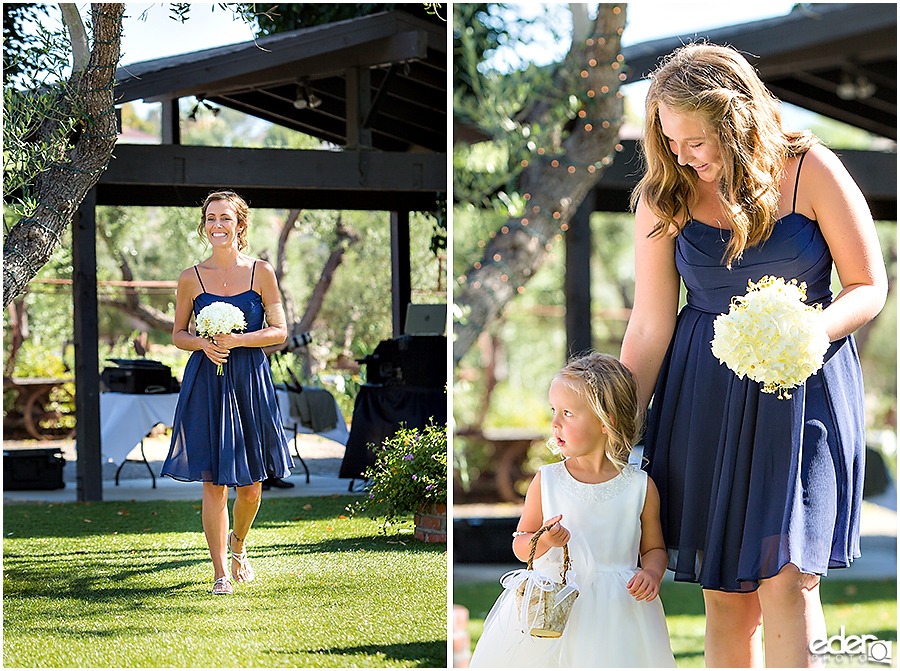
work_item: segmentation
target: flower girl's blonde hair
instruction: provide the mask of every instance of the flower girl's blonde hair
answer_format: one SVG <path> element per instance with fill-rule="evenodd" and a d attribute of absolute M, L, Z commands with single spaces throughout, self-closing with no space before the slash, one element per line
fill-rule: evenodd
<path fill-rule="evenodd" d="M 617 358 L 601 353 L 593 353 L 572 360 L 554 377 L 583 399 L 607 428 L 607 455 L 619 472 L 627 465 L 632 449 L 639 439 L 642 431 L 643 414 L 639 406 L 636 381 L 632 373 Z"/>

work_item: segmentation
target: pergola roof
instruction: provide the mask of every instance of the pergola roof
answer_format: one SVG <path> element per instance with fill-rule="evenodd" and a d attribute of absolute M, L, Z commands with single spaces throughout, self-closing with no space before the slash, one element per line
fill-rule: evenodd
<path fill-rule="evenodd" d="M 347 71 L 358 67 L 371 72 L 372 109 L 368 118 L 373 148 L 392 151 L 428 150 L 446 152 L 446 26 L 435 25 L 400 10 L 260 37 L 256 40 L 133 64 L 117 70 L 116 103 L 140 99 L 152 102 L 192 96 L 232 108 L 342 146 L 347 144 L 348 106 L 355 104 L 347 95 Z M 322 104 L 314 109 L 295 109 L 299 85 L 307 83 L 309 93 L 321 98 Z"/>
<path fill-rule="evenodd" d="M 756 68 L 769 89 L 781 100 L 891 139 L 897 140 L 897 3 L 814 3 L 797 5 L 790 13 L 784 16 L 695 33 L 677 35 L 624 48 L 623 52 L 628 66 L 628 83 L 643 78 L 653 70 L 661 58 L 682 44 L 694 40 L 732 46 L 741 51 Z M 875 87 L 866 97 L 856 96 L 860 77 Z"/>
<path fill-rule="evenodd" d="M 447 23 L 434 23 L 397 10 L 263 37 L 251 41 L 128 65 L 117 70 L 116 104 L 139 99 L 163 103 L 163 145 L 120 145 L 97 187 L 97 203 L 103 205 L 198 205 L 209 190 L 227 185 L 246 196 L 254 207 L 294 207 L 327 209 L 434 210 L 440 195 L 446 193 L 447 97 Z M 335 151 L 316 151 L 180 146 L 178 98 L 192 97 L 234 109 L 310 135 L 337 146 Z M 293 103 L 305 95 L 322 100 L 319 105 L 299 108 Z"/>

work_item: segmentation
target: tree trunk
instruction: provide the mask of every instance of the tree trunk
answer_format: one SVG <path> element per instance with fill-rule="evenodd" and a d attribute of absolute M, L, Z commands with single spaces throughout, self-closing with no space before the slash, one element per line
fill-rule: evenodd
<path fill-rule="evenodd" d="M 289 291 L 286 290 L 282 282 L 284 274 L 287 241 L 290 235 L 293 230 L 301 212 L 301 209 L 291 209 L 279 235 L 276 259 L 274 269 L 281 293 L 283 307 L 285 314 L 286 324 L 293 324 L 295 319 L 295 306 L 293 298 Z"/>
<path fill-rule="evenodd" d="M 31 186 L 31 192 L 37 205 L 34 212 L 14 225 L 5 238 L 3 260 L 4 282 L 4 307 L 8 306 L 49 259 L 63 232 L 70 225 L 79 206 L 105 169 L 111 157 L 117 138 L 113 93 L 115 69 L 120 57 L 120 43 L 124 3 L 92 3 L 93 47 L 87 68 L 83 71 L 75 71 L 66 86 L 60 87 L 60 115 L 66 117 L 81 115 L 82 122 L 77 139 L 62 161 L 36 177 Z M 60 125 L 58 119 L 47 117 L 37 134 L 44 135 Z"/>
<path fill-rule="evenodd" d="M 509 219 L 486 246 L 484 256 L 468 272 L 454 298 L 458 314 L 454 328 L 454 367 L 458 365 L 483 330 L 497 317 L 504 306 L 524 290 L 524 286 L 540 267 L 555 241 L 559 240 L 584 197 L 595 185 L 617 150 L 617 139 L 624 112 L 623 98 L 618 90 L 623 63 L 620 59 L 620 36 L 625 24 L 625 5 L 600 4 L 593 28 L 593 36 L 580 43 L 575 42 L 560 67 L 561 71 L 583 73 L 577 78 L 583 87 L 583 91 L 563 90 L 557 104 L 563 105 L 570 94 L 579 94 L 585 116 L 576 119 L 574 128 L 559 148 L 562 152 L 547 151 L 545 156 L 535 155 L 520 177 L 519 190 L 526 194 L 527 204 L 523 217 Z M 548 108 L 540 106 L 527 115 L 532 119 L 545 113 Z"/>
<path fill-rule="evenodd" d="M 306 310 L 301 318 L 294 326 L 292 330 L 292 334 L 299 334 L 310 330 L 324 302 L 325 297 L 330 287 L 337 269 L 342 262 L 344 253 L 348 247 L 359 240 L 358 234 L 350 228 L 343 225 L 340 214 L 336 223 L 337 241 L 324 267 L 307 305 Z"/>
<path fill-rule="evenodd" d="M 27 312 L 23 295 L 14 300 L 8 307 L 9 315 L 10 341 L 10 350 L 6 361 L 4 365 L 4 377 L 9 377 L 13 375 L 15 368 L 16 358 L 19 350 L 24 342 L 29 336 Z"/>

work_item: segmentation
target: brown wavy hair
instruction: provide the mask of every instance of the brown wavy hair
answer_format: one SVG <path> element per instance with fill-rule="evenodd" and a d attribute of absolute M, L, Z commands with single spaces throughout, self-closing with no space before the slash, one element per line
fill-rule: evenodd
<path fill-rule="evenodd" d="M 627 465 L 633 448 L 640 438 L 643 427 L 643 413 L 639 406 L 636 381 L 631 371 L 613 356 L 595 352 L 572 360 L 555 376 L 554 380 L 560 380 L 574 393 L 584 400 L 608 430 L 607 456 L 619 472 Z"/>
<path fill-rule="evenodd" d="M 249 207 L 245 200 L 233 191 L 229 190 L 220 190 L 211 192 L 206 198 L 202 206 L 200 223 L 197 230 L 199 235 L 206 241 L 205 220 L 206 212 L 210 203 L 223 200 L 229 202 L 235 211 L 237 218 L 237 234 L 238 250 L 241 252 L 249 246 L 246 236 L 249 223 Z"/>
<path fill-rule="evenodd" d="M 730 269 L 733 262 L 739 261 L 745 248 L 759 244 L 769 237 L 776 221 L 783 169 L 787 159 L 805 152 L 818 141 L 809 131 L 791 132 L 783 129 L 777 100 L 766 88 L 749 62 L 734 48 L 702 43 L 692 43 L 679 48 L 666 57 L 653 74 L 645 105 L 645 125 L 642 145 L 646 172 L 632 195 L 632 210 L 641 198 L 658 221 L 650 236 L 665 234 L 672 225 L 680 233 L 690 215 L 690 206 L 696 202 L 698 176 L 690 167 L 680 165 L 663 133 L 658 114 L 659 105 L 663 104 L 675 113 L 696 115 L 716 135 L 724 168 L 717 185 L 718 198 L 733 232 L 723 260 Z"/>

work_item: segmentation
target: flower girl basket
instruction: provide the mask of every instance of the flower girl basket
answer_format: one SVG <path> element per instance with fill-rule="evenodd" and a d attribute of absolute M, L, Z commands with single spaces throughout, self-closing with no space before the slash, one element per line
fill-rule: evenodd
<path fill-rule="evenodd" d="M 550 528 L 545 526 L 538 530 L 531 539 L 529 557 L 526 571 L 519 570 L 519 578 L 521 582 L 516 589 L 516 604 L 523 633 L 540 638 L 558 638 L 562 636 L 571 610 L 578 595 L 578 590 L 575 584 L 567 544 L 563 546 L 563 562 L 560 573 L 562 581 L 558 584 L 542 573 L 533 569 L 534 556 L 538 540 L 543 533 Z"/>

